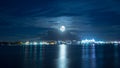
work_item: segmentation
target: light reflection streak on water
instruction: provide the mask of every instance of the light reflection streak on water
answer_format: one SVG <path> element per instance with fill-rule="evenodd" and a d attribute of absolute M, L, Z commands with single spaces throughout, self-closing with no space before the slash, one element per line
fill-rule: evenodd
<path fill-rule="evenodd" d="M 66 53 L 67 49 L 66 51 L 66 45 L 62 44 L 63 45 L 59 45 L 59 53 L 58 64 L 58 68 L 67 68 L 67 62 Z"/>
<path fill-rule="evenodd" d="M 35 68 L 37 67 L 37 62 L 36 64 L 37 60 L 37 46 L 35 44 L 33 51 L 34 49 L 33 54 L 33 63 Z"/>
<path fill-rule="evenodd" d="M 95 50 L 95 46 L 92 46 L 91 49 L 91 60 L 90 60 L 91 62 L 90 66 L 91 64 L 91 68 L 96 68 L 96 57 Z"/>
<path fill-rule="evenodd" d="M 104 62 L 103 64 L 104 60 L 103 57 L 104 59 L 104 48 L 103 47 L 99 50 L 99 54 L 98 55 L 100 59 L 101 57 L 101 60 L 99 62 L 100 65 L 99 66 L 100 68 L 104 68 L 103 67 Z M 97 60 L 96 62 L 98 63 Z M 97 51 L 96 53 L 98 53 Z"/>
<path fill-rule="evenodd" d="M 24 46 L 24 68 L 41 68 L 42 64 L 42 47 L 41 45 L 38 52 L 38 46 L 34 45 L 36 46 L 30 46 L 32 45 L 28 46 Z"/>
<path fill-rule="evenodd" d="M 88 68 L 88 62 L 87 64 L 88 60 L 88 50 L 87 46 L 84 46 L 83 44 L 82 49 L 82 68 Z"/>
<path fill-rule="evenodd" d="M 24 46 L 24 65 L 28 64 L 29 63 L 25 61 L 28 61 L 28 54 L 29 50 L 28 46 Z M 26 68 L 26 67 L 27 66 L 23 67 Z"/>
<path fill-rule="evenodd" d="M 39 56 L 39 66 L 37 67 L 42 68 L 42 58 L 43 60 L 42 53 L 42 46 L 40 46 L 40 47 L 39 51 L 40 49 Z"/>
<path fill-rule="evenodd" d="M 24 59 L 26 60 L 28 57 L 28 48 L 29 50 L 28 46 L 25 46 L 24 49 Z"/>
<path fill-rule="evenodd" d="M 119 59 L 118 46 L 114 45 L 114 55 L 115 59 L 114 57 L 115 61 L 114 59 L 115 63 L 115 67 L 119 67 L 119 60 L 117 59 Z"/>
<path fill-rule="evenodd" d="M 82 48 L 82 68 L 90 68 L 88 67 L 92 68 L 96 68 L 96 57 L 95 50 L 95 46 L 91 46 L 91 48 L 90 48 L 87 46 L 83 45 Z"/>
<path fill-rule="evenodd" d="M 35 62 L 37 58 L 37 46 L 34 46 L 34 50 L 33 54 L 34 52 L 33 59 Z"/>
<path fill-rule="evenodd" d="M 29 59 L 32 59 L 32 56 L 33 52 L 32 54 L 33 50 L 33 46 L 29 46 L 31 47 L 28 49 L 30 49 L 29 52 Z"/>
<path fill-rule="evenodd" d="M 32 61 L 33 60 L 33 46 L 25 46 L 25 49 L 27 49 L 27 50 L 25 50 L 25 57 L 24 58 L 25 58 L 25 65 L 24 66 L 26 68 L 30 67 L 30 64 L 33 64 Z M 25 57 L 26 57 L 26 58 Z"/>

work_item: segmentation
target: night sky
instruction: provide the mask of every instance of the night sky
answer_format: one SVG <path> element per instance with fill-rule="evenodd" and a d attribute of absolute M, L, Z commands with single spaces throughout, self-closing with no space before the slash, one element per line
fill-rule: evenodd
<path fill-rule="evenodd" d="M 65 26 L 67 31 L 69 31 L 74 34 L 78 35 L 81 39 L 90 38 L 94 38 L 97 40 L 120 40 L 120 0 L 0 0 L 0 41 L 12 41 L 19 40 L 36 39 L 38 38 L 49 30 L 58 29 L 59 29 L 59 27 L 63 25 Z"/>

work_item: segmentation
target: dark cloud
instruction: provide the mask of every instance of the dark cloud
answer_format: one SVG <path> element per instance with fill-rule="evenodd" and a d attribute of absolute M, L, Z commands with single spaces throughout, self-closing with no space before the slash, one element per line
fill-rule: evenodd
<path fill-rule="evenodd" d="M 17 37 L 19 39 L 18 37 L 24 38 L 23 37 L 28 35 L 30 35 L 29 38 L 34 35 L 34 36 L 50 29 L 60 29 L 58 28 L 62 25 L 66 26 L 66 29 L 70 31 L 75 34 L 81 34 L 85 37 L 90 35 L 92 37 L 96 36 L 96 38 L 108 38 L 115 36 L 113 37 L 117 39 L 120 38 L 120 36 L 118 36 L 120 33 L 120 29 L 119 25 L 120 19 L 120 8 L 119 10 L 120 5 L 120 1 L 118 0 L 95 0 L 1 0 L 0 3 L 0 23 L 1 37 L 5 38 L 7 40 L 8 35 L 11 40 L 13 36 Z M 0 40 L 2 40 L 1 38 Z M 25 30 L 27 31 L 24 31 Z M 15 35 L 16 34 L 18 35 Z"/>

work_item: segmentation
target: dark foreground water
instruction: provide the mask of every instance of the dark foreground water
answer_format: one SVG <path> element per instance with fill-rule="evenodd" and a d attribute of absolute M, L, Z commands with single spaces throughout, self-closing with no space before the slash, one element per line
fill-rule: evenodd
<path fill-rule="evenodd" d="M 118 45 L 89 45 L 91 46 L 85 45 L 65 45 L 47 46 L 33 46 L 29 45 L 31 46 L 1 46 L 0 49 L 0 68 L 120 68 L 120 46 Z"/>

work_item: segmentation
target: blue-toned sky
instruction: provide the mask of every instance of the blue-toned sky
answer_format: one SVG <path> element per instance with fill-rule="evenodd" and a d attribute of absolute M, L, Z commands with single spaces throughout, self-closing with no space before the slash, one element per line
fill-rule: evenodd
<path fill-rule="evenodd" d="M 94 38 L 98 40 L 120 40 L 120 0 L 0 0 L 0 41 L 5 41 L 20 40 L 33 39 L 40 38 L 38 37 L 46 32 L 46 31 L 54 29 L 58 29 L 58 28 L 63 25 L 67 28 L 65 29 L 71 31 L 71 33 L 76 34 L 83 39 L 86 38 Z"/>

